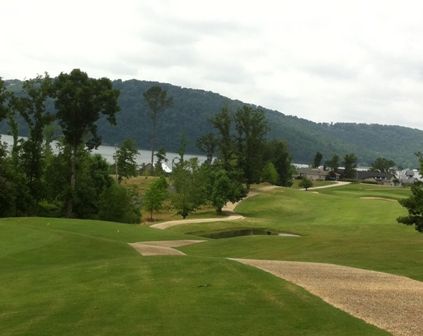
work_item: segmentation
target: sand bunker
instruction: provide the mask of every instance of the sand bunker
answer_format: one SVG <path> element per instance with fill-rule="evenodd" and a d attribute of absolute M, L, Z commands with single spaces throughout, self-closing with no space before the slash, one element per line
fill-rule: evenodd
<path fill-rule="evenodd" d="M 423 320 L 420 314 L 423 310 L 423 283 L 406 277 L 349 267 L 317 263 L 259 260 L 233 259 L 242 263 L 254 266 L 300 286 L 338 308 L 350 314 L 389 332 L 394 335 L 405 336 L 412 336 L 423 335 Z"/>
<path fill-rule="evenodd" d="M 127 243 L 131 246 L 142 255 L 147 256 L 172 255 L 185 255 L 184 253 L 174 248 L 179 247 L 186 246 L 198 243 L 204 242 L 204 240 L 174 240 L 170 241 L 149 241 L 145 242 Z"/>
<path fill-rule="evenodd" d="M 378 197 L 360 197 L 360 199 L 373 200 L 380 200 L 392 202 L 397 202 L 397 200 L 388 198 Z"/>

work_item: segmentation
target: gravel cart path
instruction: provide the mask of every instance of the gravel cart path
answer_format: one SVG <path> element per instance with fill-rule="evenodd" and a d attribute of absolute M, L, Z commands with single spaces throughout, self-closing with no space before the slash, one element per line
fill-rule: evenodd
<path fill-rule="evenodd" d="M 407 277 L 343 266 L 319 263 L 260 260 L 231 259 L 242 263 L 256 267 L 300 286 L 332 305 L 356 317 L 398 336 L 416 336 L 423 335 L 423 320 L 421 316 L 423 309 L 423 282 L 413 280 Z"/>

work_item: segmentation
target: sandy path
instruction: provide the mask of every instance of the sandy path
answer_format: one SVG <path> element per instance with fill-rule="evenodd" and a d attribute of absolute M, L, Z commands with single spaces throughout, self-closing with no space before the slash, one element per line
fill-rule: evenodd
<path fill-rule="evenodd" d="M 423 283 L 406 277 L 349 267 L 318 263 L 237 259 L 232 259 L 242 263 L 256 267 L 300 286 L 332 305 L 348 313 L 380 328 L 399 336 L 414 336 L 423 335 L 423 320 L 420 315 L 423 310 Z"/>
<path fill-rule="evenodd" d="M 324 189 L 329 188 L 338 187 L 350 184 L 352 182 L 340 181 L 335 181 L 335 183 L 334 184 L 324 185 L 325 186 L 311 187 L 307 189 L 309 190 Z M 304 189 L 300 189 L 304 191 L 306 190 Z"/>
<path fill-rule="evenodd" d="M 170 241 L 149 241 L 145 242 L 127 243 L 131 246 L 141 254 L 141 255 L 146 256 L 171 255 L 185 255 L 184 253 L 176 249 L 175 248 L 194 244 L 204 242 L 204 240 L 174 240 Z"/>

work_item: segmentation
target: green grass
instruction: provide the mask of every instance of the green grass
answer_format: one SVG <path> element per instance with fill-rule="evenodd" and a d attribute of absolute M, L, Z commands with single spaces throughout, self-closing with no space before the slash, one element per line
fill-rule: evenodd
<path fill-rule="evenodd" d="M 301 238 L 292 238 L 272 236 L 253 236 L 214 240 L 199 245 L 182 248 L 187 253 L 204 256 L 250 258 L 324 262 L 346 265 L 404 275 L 423 281 L 423 235 L 417 232 L 413 228 L 397 223 L 395 218 L 407 212 L 396 201 L 363 199 L 360 197 L 378 197 L 390 199 L 399 199 L 408 196 L 408 189 L 385 187 L 381 186 L 352 184 L 344 187 L 322 189 L 317 193 L 285 189 L 269 192 L 246 200 L 235 210 L 249 218 L 244 221 L 211 223 L 207 224 L 187 225 L 170 228 L 172 232 L 178 233 L 203 231 L 204 232 L 243 227 L 266 227 L 284 232 L 301 234 Z"/>
<path fill-rule="evenodd" d="M 348 265 L 406 275 L 423 281 L 423 235 L 408 227 L 396 223 L 395 218 L 405 212 L 396 202 L 385 200 L 368 200 L 360 197 L 404 198 L 408 195 L 409 190 L 369 185 L 351 185 L 343 187 L 320 190 L 318 194 L 285 188 L 269 191 L 244 201 L 237 209 L 248 220 L 176 226 L 164 231 L 151 229 L 143 225 L 130 225 L 98 221 L 39 218 L 0 219 L 0 336 L 23 335 L 273 335 L 299 336 L 389 335 L 329 305 L 301 288 L 254 268 L 226 259 L 226 257 L 241 257 L 326 262 Z M 206 232 L 235 227 L 264 227 L 301 234 L 301 238 L 287 238 L 271 236 L 253 236 L 213 240 L 180 249 L 188 253 L 187 257 L 142 257 L 126 243 L 150 240 L 199 239 L 185 233 L 199 231 Z"/>

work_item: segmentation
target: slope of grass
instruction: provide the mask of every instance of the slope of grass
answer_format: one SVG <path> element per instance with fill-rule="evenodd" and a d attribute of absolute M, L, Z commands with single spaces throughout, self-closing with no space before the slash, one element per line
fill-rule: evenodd
<path fill-rule="evenodd" d="M 249 258 L 325 262 L 358 267 L 405 275 L 423 281 L 423 236 L 412 228 L 397 223 L 396 218 L 406 212 L 395 200 L 405 197 L 409 193 L 408 189 L 393 188 L 381 186 L 352 184 L 344 187 L 322 189 L 317 193 L 307 192 L 288 189 L 280 189 L 250 198 L 241 203 L 236 211 L 249 218 L 245 221 L 227 222 L 179 226 L 171 228 L 171 232 L 204 232 L 243 227 L 265 227 L 281 231 L 300 234 L 301 238 L 292 238 L 273 236 L 253 236 L 211 240 L 198 246 L 183 247 L 184 251 L 191 254 L 206 256 Z M 362 197 L 377 197 L 386 199 L 362 199 Z"/>

